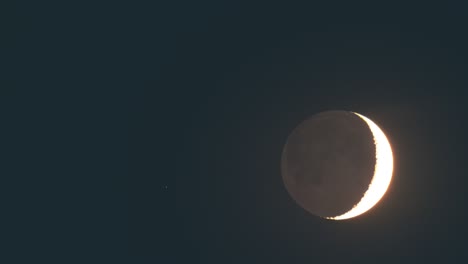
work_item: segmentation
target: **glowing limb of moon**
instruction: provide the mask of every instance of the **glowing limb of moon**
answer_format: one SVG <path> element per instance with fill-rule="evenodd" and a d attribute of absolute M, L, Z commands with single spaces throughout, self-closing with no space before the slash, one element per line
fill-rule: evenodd
<path fill-rule="evenodd" d="M 376 161 L 374 175 L 368 188 L 361 200 L 349 211 L 341 215 L 334 217 L 327 217 L 327 219 L 340 220 L 352 218 L 364 213 L 376 205 L 386 192 L 391 182 L 393 170 L 393 159 L 392 150 L 389 142 L 382 130 L 373 122 L 366 117 L 357 113 L 354 113 L 365 121 L 371 130 L 376 148 Z"/>

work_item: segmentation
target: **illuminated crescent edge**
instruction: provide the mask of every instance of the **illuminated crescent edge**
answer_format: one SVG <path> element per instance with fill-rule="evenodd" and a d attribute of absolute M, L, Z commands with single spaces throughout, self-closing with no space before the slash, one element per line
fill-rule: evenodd
<path fill-rule="evenodd" d="M 376 147 L 376 161 L 374 174 L 369 187 L 359 202 L 349 211 L 341 215 L 333 217 L 327 217 L 327 219 L 340 220 L 352 218 L 364 213 L 377 204 L 386 192 L 391 182 L 393 171 L 393 159 L 392 150 L 389 142 L 382 130 L 373 122 L 365 116 L 352 112 L 365 121 L 369 127 L 373 135 L 374 143 Z"/>

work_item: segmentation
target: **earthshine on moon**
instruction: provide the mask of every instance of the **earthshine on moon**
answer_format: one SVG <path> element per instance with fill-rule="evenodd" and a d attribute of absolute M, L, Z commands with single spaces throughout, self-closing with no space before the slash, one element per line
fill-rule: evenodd
<path fill-rule="evenodd" d="M 366 212 L 379 202 L 390 185 L 393 171 L 393 159 L 391 147 L 387 138 L 380 128 L 372 121 L 361 114 L 345 111 L 327 111 L 314 116 L 302 123 L 290 134 L 283 150 L 281 165 L 282 176 L 287 190 L 295 201 L 303 208 L 311 213 L 327 219 L 338 220 L 353 218 Z"/>

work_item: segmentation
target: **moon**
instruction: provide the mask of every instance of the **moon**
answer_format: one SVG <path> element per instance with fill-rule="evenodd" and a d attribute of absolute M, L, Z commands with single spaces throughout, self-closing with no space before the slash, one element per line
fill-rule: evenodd
<path fill-rule="evenodd" d="M 354 112 L 344 111 L 326 111 L 313 116 L 297 126 L 288 137 L 281 158 L 281 171 L 284 184 L 291 197 L 305 210 L 315 215 L 332 220 L 341 220 L 356 217 L 368 211 L 378 203 L 386 192 L 391 182 L 393 171 L 393 156 L 390 144 L 383 131 L 371 120 L 363 115 Z"/>

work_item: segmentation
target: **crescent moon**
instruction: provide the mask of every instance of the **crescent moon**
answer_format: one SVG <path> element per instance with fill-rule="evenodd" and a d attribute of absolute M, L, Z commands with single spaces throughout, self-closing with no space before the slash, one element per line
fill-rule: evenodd
<path fill-rule="evenodd" d="M 391 182 L 393 171 L 393 156 L 390 144 L 387 138 L 381 129 L 372 121 L 363 115 L 352 112 L 365 121 L 371 130 L 376 148 L 376 163 L 373 177 L 367 190 L 360 201 L 349 211 L 341 215 L 333 217 L 327 217 L 327 219 L 338 220 L 353 218 L 364 213 L 377 204 L 386 192 Z"/>

